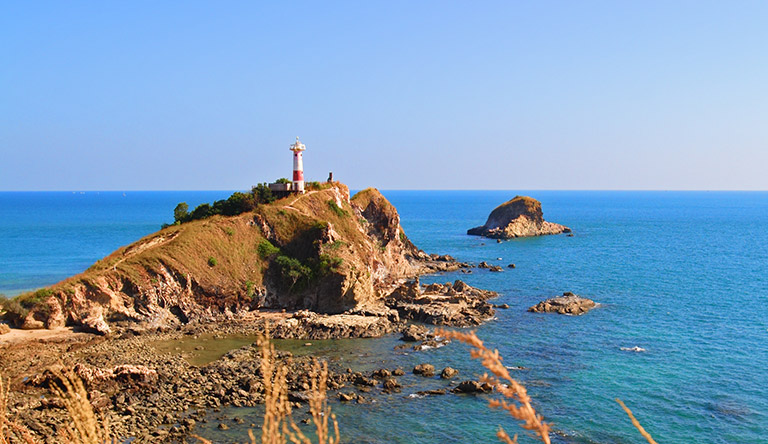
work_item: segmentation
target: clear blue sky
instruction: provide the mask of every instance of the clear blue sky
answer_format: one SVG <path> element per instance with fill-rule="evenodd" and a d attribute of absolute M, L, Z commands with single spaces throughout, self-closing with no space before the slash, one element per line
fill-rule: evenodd
<path fill-rule="evenodd" d="M 768 2 L 650 1 L 477 2 L 421 1 L 278 2 L 190 1 L 4 2 L 0 16 L 0 190 L 122 190 L 245 189 L 258 182 L 291 175 L 290 145 L 298 134 L 306 144 L 305 169 L 308 179 L 325 180 L 329 171 L 354 188 L 416 189 L 768 189 Z"/>

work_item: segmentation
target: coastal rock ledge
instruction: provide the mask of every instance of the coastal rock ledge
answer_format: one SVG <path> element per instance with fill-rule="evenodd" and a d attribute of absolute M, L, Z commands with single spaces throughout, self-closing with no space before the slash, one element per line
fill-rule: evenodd
<path fill-rule="evenodd" d="M 565 233 L 570 233 L 571 229 L 562 225 L 545 221 L 543 215 L 541 204 L 538 200 L 525 196 L 517 196 L 512 199 L 496 207 L 489 216 L 485 224 L 468 230 L 466 234 L 498 239 L 506 239 Z"/>
<path fill-rule="evenodd" d="M 595 302 L 589 299 L 581 297 L 570 292 L 565 292 L 562 296 L 548 299 L 528 309 L 529 312 L 546 313 L 554 313 L 570 315 L 580 315 L 589 311 L 597 306 Z"/>

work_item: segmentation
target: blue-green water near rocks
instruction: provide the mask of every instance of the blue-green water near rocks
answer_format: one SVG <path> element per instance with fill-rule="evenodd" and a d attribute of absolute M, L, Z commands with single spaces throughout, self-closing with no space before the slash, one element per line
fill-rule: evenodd
<path fill-rule="evenodd" d="M 613 398 L 622 398 L 660 443 L 767 443 L 768 435 L 768 193 L 728 192 L 589 192 L 529 191 L 525 193 L 542 201 L 546 219 L 573 227 L 575 237 L 553 236 L 502 242 L 467 236 L 466 229 L 483 223 L 490 210 L 516 193 L 497 191 L 384 191 L 400 213 L 406 233 L 424 251 L 450 254 L 463 261 L 517 265 L 500 273 L 449 274 L 424 278 L 422 282 L 462 279 L 473 285 L 501 293 L 495 303 L 509 303 L 510 309 L 498 311 L 497 319 L 478 328 L 478 335 L 504 355 L 507 365 L 527 368 L 513 373 L 527 386 L 538 408 L 558 431 L 555 442 L 639 443 L 643 442 Z M 10 295 L 54 282 L 82 270 L 101 257 L 170 221 L 176 202 L 195 204 L 228 196 L 223 192 L 71 193 L 0 193 L 0 292 Z M 444 387 L 443 381 L 406 375 L 402 393 L 375 397 L 372 404 L 334 405 L 345 442 L 394 443 L 493 442 L 497 424 L 518 433 L 513 420 L 488 409 L 482 397 L 448 395 L 423 398 L 408 396 L 419 390 Z M 378 339 L 315 343 L 305 350 L 328 357 L 334 364 L 359 369 L 400 366 L 407 370 L 419 362 L 454 366 L 467 378 L 482 371 L 459 344 L 421 352 L 395 352 L 396 337 Z M 525 308 L 567 290 L 596 300 L 602 306 L 581 317 L 531 314 Z M 215 416 L 200 433 L 219 442 L 244 438 L 243 428 L 258 420 L 259 409 L 231 409 L 221 413 L 246 419 L 244 427 L 231 423 L 228 432 L 215 430 Z M 648 351 L 637 353 L 621 349 L 637 346 Z M 303 352 L 301 345 L 281 344 Z"/>

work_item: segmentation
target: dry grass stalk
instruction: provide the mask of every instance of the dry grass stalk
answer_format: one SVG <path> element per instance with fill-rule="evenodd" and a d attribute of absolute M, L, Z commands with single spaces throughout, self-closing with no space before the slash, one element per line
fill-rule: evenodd
<path fill-rule="evenodd" d="M 258 342 L 261 353 L 261 359 L 260 368 L 264 387 L 265 409 L 261 438 L 262 444 L 285 444 L 288 440 L 283 432 L 287 430 L 286 418 L 292 414 L 288 396 L 288 392 L 286 380 L 287 368 L 277 363 L 274 346 L 267 337 L 261 337 Z M 251 433 L 251 442 L 256 443 Z"/>
<path fill-rule="evenodd" d="M 491 385 L 499 393 L 505 398 L 501 400 L 493 399 L 488 402 L 491 407 L 503 409 L 516 419 L 523 421 L 521 428 L 533 432 L 538 439 L 546 444 L 550 444 L 549 431 L 550 425 L 544 422 L 542 416 L 537 414 L 531 403 L 531 399 L 527 394 L 525 387 L 516 380 L 512 378 L 507 369 L 502 363 L 502 358 L 496 349 L 492 351 L 484 346 L 483 342 L 472 332 L 467 333 L 455 331 L 450 331 L 439 329 L 435 334 L 451 339 L 455 339 L 471 346 L 470 354 L 473 359 L 479 359 L 484 367 L 488 369 L 493 375 L 484 374 L 480 380 Z M 501 427 L 496 436 L 503 442 L 510 444 L 517 443 L 517 436 L 511 439 Z M 506 398 L 513 401 L 509 403 Z"/>
<path fill-rule="evenodd" d="M 643 428 L 639 422 L 635 417 L 631 411 L 620 399 L 616 398 L 616 402 L 622 407 L 629 417 L 633 425 L 641 434 L 648 442 L 650 444 L 658 444 L 647 431 Z"/>
<path fill-rule="evenodd" d="M 12 439 L 18 442 L 22 442 L 26 444 L 35 444 L 35 441 L 31 435 L 30 431 L 25 427 L 20 425 L 15 421 L 10 420 L 8 416 L 8 403 L 10 391 L 10 381 L 9 379 L 6 386 L 2 376 L 0 374 L 0 444 L 10 444 Z"/>
<path fill-rule="evenodd" d="M 313 444 L 312 440 L 306 436 L 293 420 L 291 406 L 288 398 L 287 367 L 278 362 L 274 346 L 267 336 L 259 338 L 258 343 L 261 355 L 260 369 L 264 388 L 265 410 L 262 428 L 261 444 Z M 309 397 L 310 412 L 317 437 L 316 444 L 338 444 L 340 440 L 338 423 L 327 402 L 327 388 L 328 372 L 327 363 L 314 361 L 312 366 Z M 257 444 L 257 440 L 252 430 L 247 430 L 251 444 Z M 212 444 L 210 441 L 196 435 L 191 435 L 204 444 Z M 333 432 L 331 432 L 329 418 L 333 426 Z"/>
<path fill-rule="evenodd" d="M 332 412 L 327 403 L 327 389 L 328 371 L 326 362 L 319 363 L 318 361 L 314 361 L 311 376 L 311 385 L 309 397 L 309 402 L 310 410 L 315 428 L 318 444 L 339 444 L 340 438 L 338 423 L 336 417 Z M 291 429 L 288 439 L 295 444 L 312 444 L 311 440 L 307 438 L 293 421 L 292 418 L 289 418 Z M 329 427 L 329 418 L 332 420 L 334 432 L 332 437 Z"/>
<path fill-rule="evenodd" d="M 267 335 L 260 338 L 258 343 L 261 351 L 261 361 L 260 366 L 265 392 L 265 411 L 262 429 L 262 444 L 283 444 L 289 441 L 295 444 L 312 444 L 311 440 L 303 433 L 293 420 L 288 394 L 287 378 L 288 368 L 277 361 L 274 346 L 269 339 L 267 327 Z M 327 384 L 328 374 L 327 363 L 314 361 L 311 373 L 309 400 L 310 411 L 317 436 L 317 444 L 337 444 L 339 440 L 339 431 L 336 419 L 327 403 Z M 332 437 L 329 428 L 329 417 L 333 421 L 334 435 Z M 254 436 L 250 433 L 252 443 L 255 444 Z"/>
<path fill-rule="evenodd" d="M 75 444 L 102 444 L 116 441 L 110 440 L 108 422 L 105 417 L 98 419 L 88 398 L 88 394 L 81 379 L 71 372 L 61 372 L 57 370 L 52 370 L 53 374 L 57 377 L 61 384 L 53 383 L 51 388 L 55 394 L 60 397 L 67 410 L 71 423 L 67 428 L 61 431 L 60 439 L 64 442 Z"/>

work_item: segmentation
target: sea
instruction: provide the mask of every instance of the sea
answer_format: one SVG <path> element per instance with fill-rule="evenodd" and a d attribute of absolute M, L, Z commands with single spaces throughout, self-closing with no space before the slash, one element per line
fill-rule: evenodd
<path fill-rule="evenodd" d="M 513 376 L 525 384 L 536 408 L 553 427 L 553 443 L 645 443 L 615 399 L 622 399 L 658 443 L 768 443 L 768 192 L 506 191 L 382 191 L 398 210 L 406 233 L 419 248 L 474 263 L 484 261 L 504 267 L 500 274 L 477 268 L 472 274 L 446 273 L 422 278 L 422 282 L 446 282 L 458 280 L 500 293 L 494 303 L 510 305 L 475 331 L 488 346 L 498 349 Z M 82 271 L 102 257 L 173 221 L 172 210 L 179 201 L 194 205 L 227 197 L 231 191 L 130 192 L 0 192 L 0 293 L 10 296 L 51 284 Z M 416 392 L 449 385 L 438 378 L 424 378 L 406 373 L 401 393 L 372 396 L 367 404 L 331 403 L 339 422 L 343 442 L 420 444 L 494 442 L 498 427 L 520 435 L 520 442 L 534 442 L 511 417 L 488 407 L 486 395 L 419 396 Z M 438 370 L 450 364 L 467 380 L 484 373 L 461 343 L 424 351 L 394 350 L 400 342 L 396 335 L 375 339 L 317 341 L 311 346 L 279 340 L 278 347 L 327 358 L 333 365 L 361 370 L 401 367 L 409 371 L 417 363 L 432 363 Z M 491 209 L 520 193 L 542 201 L 545 219 L 572 227 L 573 237 L 561 235 L 511 240 L 502 242 L 466 235 L 466 229 L 483 224 Z M 214 414 L 197 432 L 215 442 L 243 442 L 247 428 L 259 427 L 260 409 L 228 408 Z M 568 291 L 596 300 L 600 306 L 583 316 L 528 313 L 527 307 Z M 229 431 L 218 430 L 218 423 L 241 417 L 244 424 L 229 423 Z"/>

